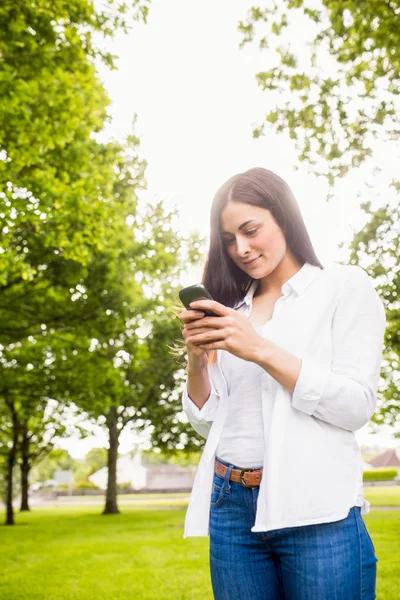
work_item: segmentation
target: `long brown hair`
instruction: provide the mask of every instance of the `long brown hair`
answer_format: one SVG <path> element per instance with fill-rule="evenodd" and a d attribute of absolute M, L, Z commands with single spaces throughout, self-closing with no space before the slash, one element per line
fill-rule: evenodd
<path fill-rule="evenodd" d="M 220 234 L 222 212 L 229 202 L 240 202 L 268 209 L 283 232 L 288 248 L 301 264 L 307 263 L 323 268 L 315 253 L 298 204 L 288 184 L 276 174 L 264 168 L 253 168 L 247 171 L 233 176 L 220 187 L 215 196 L 212 204 L 210 220 L 210 244 L 202 281 L 214 299 L 228 307 L 232 307 L 244 298 L 254 279 L 238 267 L 229 256 Z M 209 357 L 209 362 L 215 362 L 216 354 L 214 350 Z"/>

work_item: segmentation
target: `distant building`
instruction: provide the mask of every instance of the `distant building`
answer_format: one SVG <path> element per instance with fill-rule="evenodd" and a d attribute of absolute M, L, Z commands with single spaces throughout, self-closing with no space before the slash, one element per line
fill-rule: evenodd
<path fill-rule="evenodd" d="M 167 491 L 190 490 L 193 484 L 196 467 L 182 467 L 178 465 L 142 465 L 141 453 L 137 452 L 133 457 L 129 454 L 120 457 L 117 461 L 117 485 L 128 484 L 132 490 Z M 102 490 L 107 488 L 108 467 L 104 467 L 90 476 L 89 480 Z"/>
<path fill-rule="evenodd" d="M 369 463 L 365 461 L 362 461 L 362 467 L 363 471 L 373 470 L 371 469 L 375 468 Z"/>
<path fill-rule="evenodd" d="M 179 465 L 169 464 L 163 465 L 150 465 L 146 466 L 146 472 L 147 478 L 146 485 L 146 489 L 153 491 L 160 490 L 168 490 L 172 491 L 177 490 L 191 490 L 193 485 L 196 467 L 183 467 Z"/>
<path fill-rule="evenodd" d="M 389 449 L 369 461 L 370 465 L 376 468 L 393 467 L 397 468 L 398 472 L 400 471 L 400 462 L 399 453 L 400 449 Z"/>

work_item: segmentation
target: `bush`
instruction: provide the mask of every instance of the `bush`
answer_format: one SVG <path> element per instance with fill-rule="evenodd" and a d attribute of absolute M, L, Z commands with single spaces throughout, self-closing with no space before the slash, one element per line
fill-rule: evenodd
<path fill-rule="evenodd" d="M 117 485 L 117 489 L 122 491 L 126 490 L 130 490 L 131 488 L 131 483 L 129 482 L 124 482 Z"/>
<path fill-rule="evenodd" d="M 69 491 L 70 487 L 68 484 L 58 484 L 56 489 L 58 490 L 56 491 Z"/>
<path fill-rule="evenodd" d="M 77 481 L 74 487 L 76 489 L 98 489 L 100 488 L 93 483 L 94 482 L 83 480 L 79 481 Z"/>
<path fill-rule="evenodd" d="M 389 481 L 394 479 L 397 475 L 397 468 L 376 468 L 378 469 L 364 471 L 363 476 L 363 481 Z"/>

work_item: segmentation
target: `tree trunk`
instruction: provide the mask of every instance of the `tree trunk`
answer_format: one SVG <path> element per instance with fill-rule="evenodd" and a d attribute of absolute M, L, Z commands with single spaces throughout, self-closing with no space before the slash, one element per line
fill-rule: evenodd
<path fill-rule="evenodd" d="M 30 466 L 28 461 L 22 461 L 21 468 L 21 502 L 20 511 L 30 511 L 29 504 L 29 491 L 28 493 L 29 485 L 29 476 Z"/>
<path fill-rule="evenodd" d="M 5 398 L 6 400 L 6 404 L 10 410 L 12 422 L 12 440 L 8 455 L 7 463 L 6 486 L 6 516 L 5 525 L 15 525 L 13 503 L 13 477 L 17 454 L 19 437 L 19 423 L 15 407 L 12 400 L 8 397 L 8 393 Z"/>
<path fill-rule="evenodd" d="M 7 463 L 6 496 L 6 518 L 5 525 L 14 525 L 15 523 L 14 517 L 13 498 L 13 478 L 14 468 L 16 460 L 16 445 L 15 442 L 9 452 Z"/>
<path fill-rule="evenodd" d="M 119 510 L 117 504 L 117 462 L 119 442 L 118 417 L 117 412 L 117 408 L 113 406 L 110 409 L 107 419 L 107 425 L 109 433 L 108 464 L 108 478 L 106 494 L 106 502 L 103 514 L 118 514 Z"/>
<path fill-rule="evenodd" d="M 29 504 L 29 473 L 30 469 L 29 458 L 29 440 L 27 428 L 24 423 L 22 428 L 21 443 L 21 457 L 22 461 L 20 466 L 21 474 L 21 502 L 20 511 L 30 511 Z"/>

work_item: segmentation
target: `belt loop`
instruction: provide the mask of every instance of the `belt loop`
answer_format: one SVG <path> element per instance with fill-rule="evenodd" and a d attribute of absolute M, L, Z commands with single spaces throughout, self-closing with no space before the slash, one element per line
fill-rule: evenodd
<path fill-rule="evenodd" d="M 233 470 L 234 466 L 235 465 L 229 465 L 224 478 L 223 489 L 224 492 L 230 490 L 230 486 L 229 482 L 232 470 Z"/>

